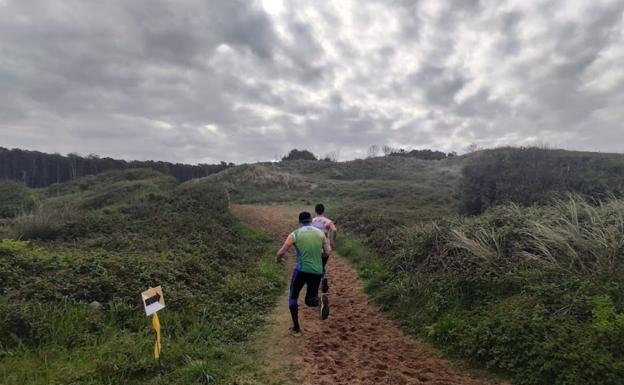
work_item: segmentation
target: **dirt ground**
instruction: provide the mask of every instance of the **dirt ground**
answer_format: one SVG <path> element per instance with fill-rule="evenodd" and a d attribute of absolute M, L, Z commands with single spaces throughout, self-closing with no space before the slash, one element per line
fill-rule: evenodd
<path fill-rule="evenodd" d="M 313 385 L 348 384 L 358 385 L 371 384 L 426 384 L 431 385 L 504 384 L 477 374 L 448 361 L 416 338 L 403 333 L 394 322 L 384 317 L 368 299 L 354 269 L 341 256 L 333 255 L 328 265 L 330 288 L 330 318 L 321 322 L 318 308 L 307 308 L 303 303 L 303 292 L 300 299 L 300 321 L 303 332 L 301 336 L 294 336 L 288 331 L 290 316 L 287 305 L 287 292 L 281 297 L 263 342 L 265 349 L 265 367 L 274 371 L 280 382 Z M 236 205 L 232 207 L 233 213 L 244 222 L 273 235 L 276 240 L 276 248 L 296 226 L 296 208 L 287 206 Z M 289 274 L 294 264 L 294 256 L 290 255 L 288 265 Z"/>

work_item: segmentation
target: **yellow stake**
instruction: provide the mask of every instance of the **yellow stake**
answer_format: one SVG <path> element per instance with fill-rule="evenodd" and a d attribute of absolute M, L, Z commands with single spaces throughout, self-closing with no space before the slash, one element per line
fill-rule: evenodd
<path fill-rule="evenodd" d="M 161 350 L 161 342 L 160 323 L 156 312 L 152 316 L 152 327 L 155 332 L 155 336 L 154 355 L 155 359 L 159 359 Z"/>

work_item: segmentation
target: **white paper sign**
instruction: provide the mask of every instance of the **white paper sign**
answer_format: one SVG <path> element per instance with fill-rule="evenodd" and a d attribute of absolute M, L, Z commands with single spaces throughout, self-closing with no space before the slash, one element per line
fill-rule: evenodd
<path fill-rule="evenodd" d="M 144 306 L 145 311 L 147 316 L 151 315 L 165 308 L 164 298 L 161 286 L 156 286 L 158 287 L 148 289 L 141 294 L 142 299 Z"/>

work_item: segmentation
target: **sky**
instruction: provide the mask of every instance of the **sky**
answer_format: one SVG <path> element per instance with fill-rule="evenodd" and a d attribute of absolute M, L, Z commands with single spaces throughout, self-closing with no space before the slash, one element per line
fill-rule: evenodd
<path fill-rule="evenodd" d="M 320 156 L 335 152 L 341 161 L 365 156 L 370 145 L 464 152 L 472 142 L 480 147 L 545 145 L 561 148 L 624 153 L 624 0 L 547 1 L 543 0 L 341 0 L 337 1 L 223 0 L 116 0 L 98 1 L 0 0 L 0 146 L 49 152 L 91 154 L 118 158 L 196 163 L 268 161 L 279 158 L 293 148 L 308 149 Z"/>

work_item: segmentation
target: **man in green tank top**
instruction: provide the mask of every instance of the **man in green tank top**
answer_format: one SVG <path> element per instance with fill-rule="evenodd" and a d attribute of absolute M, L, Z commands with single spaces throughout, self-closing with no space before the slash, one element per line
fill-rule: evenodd
<path fill-rule="evenodd" d="M 310 307 L 315 307 L 321 305 L 321 318 L 326 319 L 329 312 L 329 305 L 325 295 L 323 301 L 319 301 L 318 292 L 323 273 L 322 255 L 324 251 L 328 255 L 332 252 L 329 240 L 322 231 L 311 225 L 312 219 L 310 212 L 300 212 L 299 217 L 299 222 L 301 226 L 290 234 L 276 255 L 276 262 L 280 263 L 289 249 L 294 245 L 296 252 L 297 263 L 292 275 L 289 298 L 289 307 L 293 323 L 291 330 L 297 334 L 301 331 L 298 318 L 298 300 L 299 294 L 303 287 L 307 285 L 305 304 Z"/>

